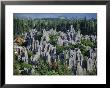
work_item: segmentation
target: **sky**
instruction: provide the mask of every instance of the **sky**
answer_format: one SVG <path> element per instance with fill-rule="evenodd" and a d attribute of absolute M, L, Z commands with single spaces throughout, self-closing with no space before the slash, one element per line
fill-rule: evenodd
<path fill-rule="evenodd" d="M 33 19 L 38 18 L 57 18 L 61 16 L 68 18 L 68 19 L 73 18 L 77 18 L 77 19 L 86 17 L 88 19 L 95 18 L 96 19 L 97 18 L 97 14 L 95 13 L 14 13 L 14 17 L 23 18 L 29 18 L 29 17 Z"/>

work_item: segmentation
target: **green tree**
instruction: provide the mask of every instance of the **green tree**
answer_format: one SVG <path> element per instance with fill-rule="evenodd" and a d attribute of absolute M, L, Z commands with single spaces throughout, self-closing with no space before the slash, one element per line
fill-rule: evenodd
<path fill-rule="evenodd" d="M 58 36 L 56 35 L 49 35 L 49 39 L 50 37 L 49 43 L 55 46 L 56 45 L 57 45 Z"/>

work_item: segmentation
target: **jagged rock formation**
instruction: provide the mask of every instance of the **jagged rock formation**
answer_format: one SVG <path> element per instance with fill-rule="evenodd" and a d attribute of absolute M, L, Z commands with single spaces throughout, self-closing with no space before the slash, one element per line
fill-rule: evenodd
<path fill-rule="evenodd" d="M 34 70 L 33 68 L 37 67 L 38 60 L 41 58 L 43 58 L 44 62 L 49 64 L 49 66 L 58 66 L 55 64 L 59 61 L 62 63 L 60 64 L 64 64 L 69 68 L 67 69 L 71 69 L 73 74 L 76 75 L 87 75 L 87 73 L 93 71 L 94 69 L 97 70 L 97 49 L 93 47 L 89 46 L 85 46 L 87 45 L 85 41 L 82 45 L 82 40 L 96 42 L 96 36 L 92 35 L 91 36 L 87 35 L 83 36 L 80 32 L 80 30 L 78 30 L 78 32 L 75 31 L 73 26 L 72 24 L 70 28 L 70 32 L 69 29 L 67 33 L 61 32 L 63 31 L 56 32 L 56 30 L 52 29 L 51 29 L 48 31 L 47 32 L 44 28 L 42 36 L 40 40 L 38 40 L 38 36 L 39 32 L 35 30 L 37 29 L 32 29 L 24 34 L 24 41 L 23 39 L 19 37 L 15 39 L 14 46 L 14 52 L 17 53 L 18 57 L 18 60 L 21 61 L 28 63 L 26 64 L 31 63 L 33 66 L 32 70 L 25 68 L 24 69 L 25 72 L 30 74 L 34 74 Z M 88 54 L 89 55 L 83 55 L 86 54 L 82 52 L 85 50 L 82 50 L 79 46 L 77 47 L 74 45 L 79 45 L 82 47 L 84 47 Z M 59 49 L 58 46 L 60 47 L 64 47 L 63 51 L 60 52 L 56 49 Z M 30 56 L 29 57 L 28 52 L 32 52 L 32 55 Z M 24 42 L 26 44 L 22 46 L 21 46 Z M 54 34 L 54 38 L 53 36 Z M 50 37 L 51 35 L 51 39 Z M 70 46 L 71 44 L 71 48 Z M 54 39 L 55 38 L 57 39 Z"/>

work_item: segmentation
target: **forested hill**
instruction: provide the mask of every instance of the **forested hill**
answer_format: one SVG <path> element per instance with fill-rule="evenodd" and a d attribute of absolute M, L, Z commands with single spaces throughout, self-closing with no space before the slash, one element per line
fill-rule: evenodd
<path fill-rule="evenodd" d="M 59 17 L 61 18 L 38 18 L 34 19 L 28 18 L 20 19 L 22 18 L 14 18 L 14 36 L 16 37 L 17 35 L 21 35 L 22 33 L 27 32 L 31 29 L 35 29 L 42 32 L 44 30 L 42 29 L 48 30 L 52 29 L 52 28 L 57 30 L 55 31 L 62 31 L 66 33 L 68 29 L 69 31 L 70 29 L 70 25 L 73 25 L 75 30 L 77 31 L 80 30 L 81 32 L 81 34 L 86 35 L 96 35 L 97 31 L 97 20 L 93 18 L 89 19 L 86 19 L 86 16 L 85 18 L 77 19 L 72 18 L 70 19 Z"/>

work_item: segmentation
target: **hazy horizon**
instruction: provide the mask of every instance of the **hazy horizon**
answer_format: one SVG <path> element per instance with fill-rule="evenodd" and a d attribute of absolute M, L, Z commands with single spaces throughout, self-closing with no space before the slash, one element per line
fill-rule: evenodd
<path fill-rule="evenodd" d="M 97 19 L 97 13 L 14 13 L 14 17 L 17 18 L 32 18 L 33 19 L 40 18 L 38 19 L 43 18 L 55 18 L 64 17 L 68 19 L 72 18 L 76 18 L 77 19 L 86 17 L 87 19 L 91 19 L 92 18 Z"/>

